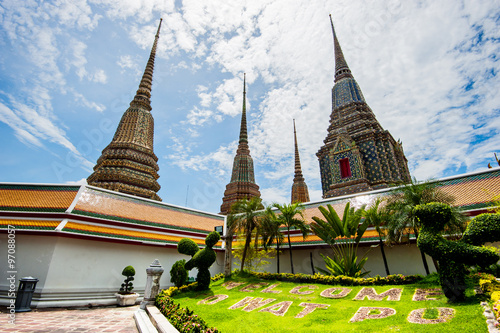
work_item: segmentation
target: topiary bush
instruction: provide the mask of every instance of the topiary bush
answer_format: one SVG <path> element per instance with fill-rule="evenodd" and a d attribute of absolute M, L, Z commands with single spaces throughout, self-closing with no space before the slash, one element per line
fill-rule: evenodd
<path fill-rule="evenodd" d="M 488 213 L 479 215 L 474 218 L 474 223 L 470 223 L 464 233 L 462 237 L 462 241 L 469 244 L 476 245 L 481 245 L 487 242 L 494 242 L 500 240 L 500 214 L 492 214 Z"/>
<path fill-rule="evenodd" d="M 500 258 L 496 251 L 490 248 L 475 246 L 468 242 L 474 242 L 474 244 L 482 244 L 481 237 L 485 236 L 482 230 L 483 218 L 472 220 L 464 233 L 470 235 L 459 241 L 449 241 L 440 235 L 451 217 L 451 209 L 448 205 L 441 203 L 431 203 L 417 206 L 414 210 L 414 214 L 419 220 L 422 226 L 417 241 L 417 246 L 425 253 L 437 260 L 439 264 L 439 272 L 440 283 L 444 293 L 449 300 L 453 302 L 461 301 L 465 299 L 467 266 L 477 265 L 481 267 L 486 267 L 497 262 Z M 494 237 L 490 237 L 488 241 L 492 241 Z"/>
<path fill-rule="evenodd" d="M 132 293 L 133 287 L 134 289 L 132 281 L 134 280 L 135 272 L 135 268 L 129 265 L 130 266 L 126 266 L 123 270 L 121 275 L 126 276 L 126 278 L 122 284 L 120 290 L 119 294 L 128 294 Z"/>
<path fill-rule="evenodd" d="M 176 287 L 180 287 L 187 284 L 188 280 L 188 272 L 185 268 L 185 266 L 186 260 L 182 259 L 183 260 L 176 261 L 172 267 L 170 271 L 171 278 L 170 280 Z"/>
<path fill-rule="evenodd" d="M 185 238 L 181 239 L 178 245 L 178 252 L 184 254 L 192 256 L 192 259 L 187 262 L 183 267 L 187 270 L 191 270 L 193 267 L 198 269 L 197 279 L 198 285 L 197 290 L 204 290 L 209 289 L 210 281 L 210 275 L 209 268 L 216 260 L 216 254 L 212 247 L 220 240 L 220 234 L 214 231 L 207 236 L 205 240 L 206 247 L 200 250 L 193 240 Z"/>

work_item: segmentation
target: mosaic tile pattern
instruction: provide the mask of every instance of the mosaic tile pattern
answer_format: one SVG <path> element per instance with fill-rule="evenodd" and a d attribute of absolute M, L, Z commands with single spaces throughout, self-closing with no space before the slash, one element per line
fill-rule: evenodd
<path fill-rule="evenodd" d="M 327 137 L 317 154 L 320 164 L 323 198 L 327 198 L 386 187 L 390 184 L 410 181 L 410 176 L 401 143 L 395 141 L 389 132 L 384 130 L 376 119 L 374 114 L 367 104 L 357 83 L 350 71 L 345 60 L 334 30 L 334 46 L 336 67 L 335 82 L 332 92 L 332 109 Z M 341 178 L 339 160 L 348 158 L 352 174 L 349 178 Z M 357 147 L 358 154 L 353 148 L 350 154 L 347 149 L 337 149 L 338 143 L 342 137 L 347 137 L 355 143 L 351 147 Z"/>

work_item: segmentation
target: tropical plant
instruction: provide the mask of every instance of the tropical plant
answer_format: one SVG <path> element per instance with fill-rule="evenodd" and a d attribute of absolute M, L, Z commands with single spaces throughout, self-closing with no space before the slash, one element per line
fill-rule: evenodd
<path fill-rule="evenodd" d="M 232 267 L 232 245 L 233 239 L 236 229 L 237 224 L 235 222 L 235 216 L 229 212 L 226 219 L 226 230 L 225 234 L 222 238 L 225 242 L 225 257 L 224 274 L 227 278 L 231 275 Z"/>
<path fill-rule="evenodd" d="M 353 277 L 363 277 L 370 272 L 361 272 L 368 258 L 364 256 L 359 260 L 357 256 L 357 249 L 362 237 L 368 226 L 368 221 L 361 222 L 362 214 L 364 210 L 364 206 L 358 209 L 351 207 L 349 201 L 345 207 L 342 220 L 331 205 L 327 205 L 327 208 L 322 206 L 318 207 L 325 220 L 315 216 L 312 219 L 311 228 L 317 236 L 331 246 L 334 254 L 333 258 L 323 256 L 328 271 L 315 267 L 326 275 L 343 275 Z"/>
<path fill-rule="evenodd" d="M 443 192 L 437 187 L 438 183 L 429 181 L 423 182 L 418 182 L 414 177 L 410 183 L 395 190 L 392 196 L 388 198 L 387 208 L 391 214 L 391 218 L 388 224 L 388 229 L 387 240 L 390 242 L 400 242 L 406 238 L 409 242 L 411 233 L 418 239 L 419 230 L 422 225 L 415 215 L 414 210 L 416 206 L 434 202 L 444 203 L 452 206 L 454 201 L 454 197 Z M 450 234 L 461 234 L 465 228 L 465 217 L 457 208 L 452 208 L 452 214 L 446 230 Z M 424 253 L 420 251 L 423 264 L 427 275 L 429 274 L 429 268 Z M 434 264 L 438 268 L 437 263 Z"/>
<path fill-rule="evenodd" d="M 368 225 L 375 227 L 379 237 L 379 244 L 384 264 L 386 275 L 390 275 L 387 260 L 384 249 L 384 243 L 383 238 L 385 238 L 385 227 L 390 219 L 390 215 L 383 205 L 381 205 L 383 201 L 381 198 L 377 198 L 373 204 L 367 209 L 363 212 L 363 216 L 368 223 Z"/>
<path fill-rule="evenodd" d="M 232 227 L 242 233 L 245 239 L 241 262 L 241 266 L 240 271 L 243 272 L 247 253 L 254 230 L 258 227 L 259 222 L 259 218 L 263 213 L 263 209 L 262 200 L 257 197 L 252 197 L 250 200 L 246 199 L 239 200 L 232 205 L 230 211 L 233 216 L 231 219 Z M 256 235 L 256 239 L 258 239 L 258 232 Z"/>
<path fill-rule="evenodd" d="M 287 233 L 290 255 L 291 273 L 294 274 L 294 270 L 292 254 L 292 248 L 290 234 L 291 229 L 297 229 L 301 232 L 304 239 L 306 238 L 309 231 L 309 227 L 305 221 L 303 215 L 303 211 L 304 207 L 299 203 L 285 204 L 281 205 L 276 203 L 272 205 L 272 206 L 278 209 L 281 213 L 277 217 L 278 223 L 285 226 L 287 230 Z"/>
<path fill-rule="evenodd" d="M 269 259 L 274 258 L 275 253 L 275 249 L 271 248 L 265 249 L 262 247 L 257 246 L 252 241 L 247 250 L 245 262 L 245 266 L 248 271 L 259 271 L 265 266 L 269 265 L 270 263 Z M 233 249 L 233 255 L 235 259 L 241 263 L 243 248 L 238 246 Z"/>
<path fill-rule="evenodd" d="M 272 206 L 268 206 L 265 211 L 265 215 L 261 218 L 260 227 L 260 232 L 262 239 L 262 243 L 264 250 L 268 251 L 268 248 L 274 244 L 276 244 L 277 272 L 278 274 L 280 271 L 280 262 L 279 258 L 280 250 L 280 246 L 283 242 L 284 238 L 283 234 L 280 229 L 282 223 L 277 217 L 274 211 Z"/>

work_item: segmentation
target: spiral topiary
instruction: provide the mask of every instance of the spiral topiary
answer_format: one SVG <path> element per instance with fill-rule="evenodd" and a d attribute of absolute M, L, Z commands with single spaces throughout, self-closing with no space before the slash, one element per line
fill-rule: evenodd
<path fill-rule="evenodd" d="M 126 277 L 126 278 L 122 284 L 120 290 L 119 294 L 131 294 L 134 287 L 132 281 L 134 280 L 135 272 L 135 268 L 129 265 L 124 268 L 122 272 L 122 275 Z"/>
<path fill-rule="evenodd" d="M 415 215 L 419 220 L 422 226 L 417 241 L 417 246 L 425 253 L 429 255 L 439 263 L 439 273 L 440 283 L 444 293 L 451 302 L 463 301 L 465 298 L 467 266 L 477 265 L 482 267 L 486 267 L 497 262 L 500 258 L 496 251 L 489 248 L 471 245 L 480 245 L 487 241 L 500 240 L 500 238 L 495 239 L 496 235 L 500 235 L 500 225 L 492 226 L 489 218 L 479 216 L 472 220 L 464 233 L 464 237 L 459 241 L 449 241 L 439 234 L 444 230 L 446 223 L 450 220 L 451 214 L 451 209 L 448 205 L 441 203 L 431 203 L 417 206 L 414 211 Z M 485 220 L 488 221 L 489 231 L 493 236 L 487 238 L 482 226 Z"/>
<path fill-rule="evenodd" d="M 209 289 L 210 279 L 210 273 L 209 269 L 216 260 L 216 254 L 212 247 L 220 240 L 220 234 L 214 231 L 207 236 L 205 240 L 206 247 L 203 249 L 199 249 L 195 242 L 191 239 L 183 238 L 178 244 L 178 252 L 182 254 L 191 255 L 192 259 L 185 263 L 184 267 L 187 271 L 193 268 L 198 268 L 197 280 L 198 284 L 198 290 L 204 290 Z"/>

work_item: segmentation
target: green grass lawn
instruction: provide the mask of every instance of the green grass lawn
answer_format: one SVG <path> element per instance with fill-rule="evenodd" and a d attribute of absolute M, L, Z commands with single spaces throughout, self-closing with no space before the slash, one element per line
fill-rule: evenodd
<path fill-rule="evenodd" d="M 416 289 L 440 288 L 438 284 L 420 284 L 385 286 L 372 286 L 377 295 L 392 289 L 392 298 L 401 300 L 392 300 L 387 296 L 381 300 L 371 300 L 366 297 L 362 300 L 354 300 L 354 298 L 362 298 L 359 292 L 370 293 L 369 287 L 355 286 L 336 286 L 306 283 L 302 284 L 287 282 L 262 280 L 252 277 L 236 277 L 230 280 L 223 279 L 212 283 L 210 291 L 200 292 L 186 292 L 173 296 L 174 300 L 182 306 L 192 310 L 206 321 L 208 325 L 216 327 L 223 333 L 240 332 L 373 332 L 425 332 L 436 331 L 440 333 L 449 332 L 488 332 L 478 299 L 474 296 L 468 298 L 467 303 L 457 304 L 449 304 L 443 295 L 427 296 L 436 300 L 412 301 Z M 445 323 L 423 324 L 410 323 L 407 318 L 413 310 L 422 309 L 424 319 L 431 320 L 441 317 L 438 308 L 453 308 L 455 314 Z M 343 298 L 330 298 L 319 295 L 325 290 L 333 287 L 347 288 L 344 292 L 351 291 Z M 368 318 L 360 321 L 350 322 L 354 315 L 363 312 Z M 223 284 L 228 282 L 243 283 L 238 286 L 228 290 Z M 246 297 L 251 301 L 260 301 L 261 305 L 241 304 Z M 224 300 L 222 296 L 218 302 L 214 297 L 204 302 L 199 302 L 214 295 L 227 295 Z M 283 316 L 277 315 L 278 311 L 289 307 Z M 385 313 L 391 315 L 378 319 L 373 318 Z M 331 295 L 335 296 L 341 290 L 336 290 Z M 368 308 L 390 308 L 388 309 L 366 309 Z M 296 288 L 297 293 L 289 293 Z M 273 289 L 267 287 L 277 284 Z M 392 288 L 401 288 L 400 292 Z M 277 294 L 270 291 L 282 291 Z M 307 309 L 313 310 L 306 314 Z M 312 304 L 317 304 L 316 309 Z M 259 286 L 255 283 L 264 284 Z"/>

